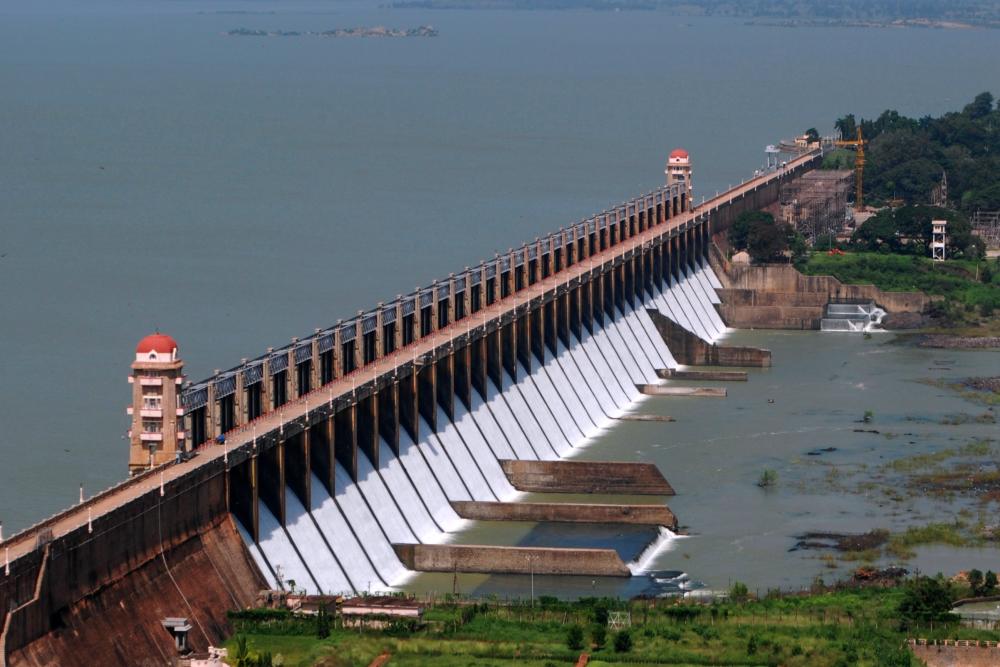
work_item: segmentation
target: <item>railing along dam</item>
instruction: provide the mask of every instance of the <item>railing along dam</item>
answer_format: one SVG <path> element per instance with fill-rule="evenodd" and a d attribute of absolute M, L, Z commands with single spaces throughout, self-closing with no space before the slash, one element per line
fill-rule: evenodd
<path fill-rule="evenodd" d="M 711 233 L 725 228 L 737 214 L 775 202 L 778 183 L 812 167 L 819 154 L 810 153 L 781 169 L 747 182 L 692 209 L 684 189 L 664 187 L 465 271 L 185 388 L 181 399 L 190 436 L 200 444 L 196 458 L 139 475 L 2 543 L 9 565 L 0 578 L 0 611 L 7 624 L 3 637 L 10 652 L 51 631 L 54 616 L 147 559 L 185 541 L 218 517 L 232 513 L 264 581 L 277 588 L 290 579 L 309 592 L 348 592 L 397 586 L 408 577 L 400 546 L 441 543 L 464 522 L 454 508 L 462 502 L 501 502 L 516 496 L 504 462 L 559 460 L 626 410 L 640 395 L 636 385 L 655 384 L 664 371 L 678 365 L 650 315 L 654 310 L 708 343 L 726 330 L 716 310 L 718 281 L 707 262 Z"/>

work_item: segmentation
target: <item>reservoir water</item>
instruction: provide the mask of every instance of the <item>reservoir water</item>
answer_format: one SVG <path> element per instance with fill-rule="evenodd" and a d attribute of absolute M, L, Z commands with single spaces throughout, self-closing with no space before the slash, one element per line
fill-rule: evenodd
<path fill-rule="evenodd" d="M 763 145 L 813 125 L 826 132 L 842 112 L 871 116 L 889 106 L 910 115 L 936 114 L 961 106 L 982 90 L 1000 91 L 1000 43 L 994 32 L 763 28 L 723 20 L 681 19 L 656 13 L 391 11 L 370 3 L 330 2 L 96 0 L 89 3 L 44 0 L 0 4 L 0 127 L 0 519 L 9 533 L 75 502 L 81 482 L 89 495 L 125 475 L 127 375 L 133 343 L 156 327 L 178 338 L 189 375 L 195 379 L 339 318 L 659 184 L 665 153 L 680 144 L 693 153 L 696 193 L 710 194 L 750 174 L 763 160 Z M 581 456 L 655 460 L 680 493 L 669 503 L 692 533 L 655 558 L 655 568 L 684 570 L 715 587 L 732 574 L 760 586 L 808 582 L 819 565 L 800 553 L 784 555 L 799 528 L 859 528 L 886 523 L 877 506 L 862 498 L 798 491 L 792 481 L 809 478 L 802 451 L 829 444 L 848 462 L 890 454 L 905 441 L 858 438 L 849 423 L 867 408 L 882 417 L 959 411 L 957 398 L 920 384 L 933 353 L 851 336 L 743 333 L 731 337 L 772 347 L 776 365 L 718 401 L 643 400 L 640 410 L 674 415 L 674 424 L 608 423 L 632 399 L 643 361 L 630 356 L 610 368 L 555 364 L 545 375 L 593 384 L 575 408 L 529 421 L 531 431 L 506 446 L 553 459 L 575 437 L 597 432 Z M 378 24 L 406 27 L 433 23 L 442 33 L 434 39 L 367 40 L 226 37 L 229 29 L 312 30 Z M 549 527 L 477 525 L 454 539 L 504 543 L 580 539 L 603 543 L 616 537 Z M 441 496 L 402 506 L 391 530 L 429 535 L 463 525 Z M 293 573 L 300 580 L 392 580 L 401 576 L 386 552 L 361 557 L 355 543 L 352 568 Z M 457 473 L 445 480 L 457 493 L 487 499 L 511 494 L 497 471 L 457 459 L 475 485 L 460 490 Z M 663 298 L 678 319 L 709 336 L 721 326 L 711 313 L 678 291 Z M 348 513 L 366 521 L 364 497 L 313 499 L 332 526 Z M 912 447 L 930 449 L 981 425 L 924 426 Z M 494 410 L 496 421 L 553 392 L 543 378 Z M 956 375 L 996 366 L 995 354 L 949 353 Z M 524 587 L 528 581 L 468 577 L 463 586 L 490 590 Z M 764 465 L 776 468 L 785 483 L 765 494 L 752 483 Z M 430 456 L 446 454 L 455 432 L 409 446 Z M 388 474 L 431 475 L 405 452 Z M 306 524 L 294 528 L 302 540 L 319 543 L 323 530 Z M 594 356 L 609 345 L 604 336 L 583 342 Z M 434 577 L 418 577 L 413 586 L 451 588 Z M 642 540 L 624 534 L 619 541 L 624 554 Z M 385 494 L 373 485 L 361 490 L 369 501 Z M 273 534 L 274 549 L 290 549 L 282 533 Z M 586 580 L 580 590 L 619 584 Z M 583 410 L 590 421 L 565 422 Z"/>

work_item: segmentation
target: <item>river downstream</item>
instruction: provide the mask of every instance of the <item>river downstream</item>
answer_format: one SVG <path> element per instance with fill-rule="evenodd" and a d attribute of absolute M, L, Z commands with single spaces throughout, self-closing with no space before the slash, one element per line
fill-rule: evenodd
<path fill-rule="evenodd" d="M 665 501 L 677 515 L 685 536 L 673 539 L 654 557 L 648 569 L 685 572 L 691 585 L 723 590 L 735 579 L 755 589 L 807 587 L 817 575 L 829 581 L 848 576 L 859 564 L 829 550 L 795 549 L 798 535 L 810 532 L 860 533 L 879 528 L 897 533 L 908 527 L 955 520 L 959 512 L 974 524 L 980 510 L 992 508 L 959 497 L 934 501 L 902 493 L 894 501 L 886 496 L 899 484 L 886 470 L 890 463 L 996 437 L 996 425 L 972 420 L 987 410 L 950 390 L 928 384 L 926 380 L 957 380 L 996 369 L 997 352 L 932 350 L 900 344 L 891 332 L 870 336 L 808 332 L 739 331 L 728 334 L 724 344 L 761 346 L 773 350 L 774 367 L 751 371 L 748 383 L 727 382 L 728 398 L 645 398 L 634 411 L 674 417 L 676 422 L 620 422 L 583 447 L 577 457 L 592 460 L 650 461 L 657 464 L 678 493 Z M 629 561 L 653 535 L 651 531 L 619 526 L 587 529 L 551 525 L 478 523 L 455 538 L 462 543 L 585 546 L 613 546 Z M 874 562 L 929 572 L 1000 568 L 1000 549 L 930 545 L 915 548 L 916 556 L 906 561 L 888 556 Z M 650 586 L 647 575 L 627 580 L 535 576 L 535 595 L 639 594 Z M 463 593 L 530 595 L 530 577 L 459 575 L 458 586 Z M 452 575 L 419 575 L 408 587 L 420 590 L 452 591 Z M 764 468 L 776 470 L 779 482 L 772 488 L 762 489 L 756 484 Z M 587 497 L 584 502 L 650 502 L 650 498 Z M 866 410 L 873 412 L 871 423 L 862 423 Z"/>

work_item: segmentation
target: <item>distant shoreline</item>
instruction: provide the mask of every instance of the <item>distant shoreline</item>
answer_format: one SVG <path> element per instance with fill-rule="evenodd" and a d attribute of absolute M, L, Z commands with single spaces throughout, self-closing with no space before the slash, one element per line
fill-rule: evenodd
<path fill-rule="evenodd" d="M 439 31 L 431 26 L 420 26 L 416 28 L 401 29 L 379 26 L 363 27 L 338 28 L 324 31 L 301 31 L 267 30 L 240 28 L 231 30 L 223 34 L 227 36 L 240 37 L 314 37 L 337 38 L 403 38 L 434 37 L 438 36 Z"/>

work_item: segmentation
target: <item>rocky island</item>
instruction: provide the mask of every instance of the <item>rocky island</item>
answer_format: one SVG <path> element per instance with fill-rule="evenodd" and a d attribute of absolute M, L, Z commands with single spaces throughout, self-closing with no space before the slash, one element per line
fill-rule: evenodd
<path fill-rule="evenodd" d="M 438 37 L 438 30 L 430 26 L 420 26 L 416 28 L 401 29 L 382 26 L 362 27 L 337 28 L 324 31 L 301 31 L 267 30 L 240 28 L 231 30 L 224 34 L 228 36 L 249 37 L 298 37 L 311 36 L 341 38 L 353 37 L 376 38 Z"/>

